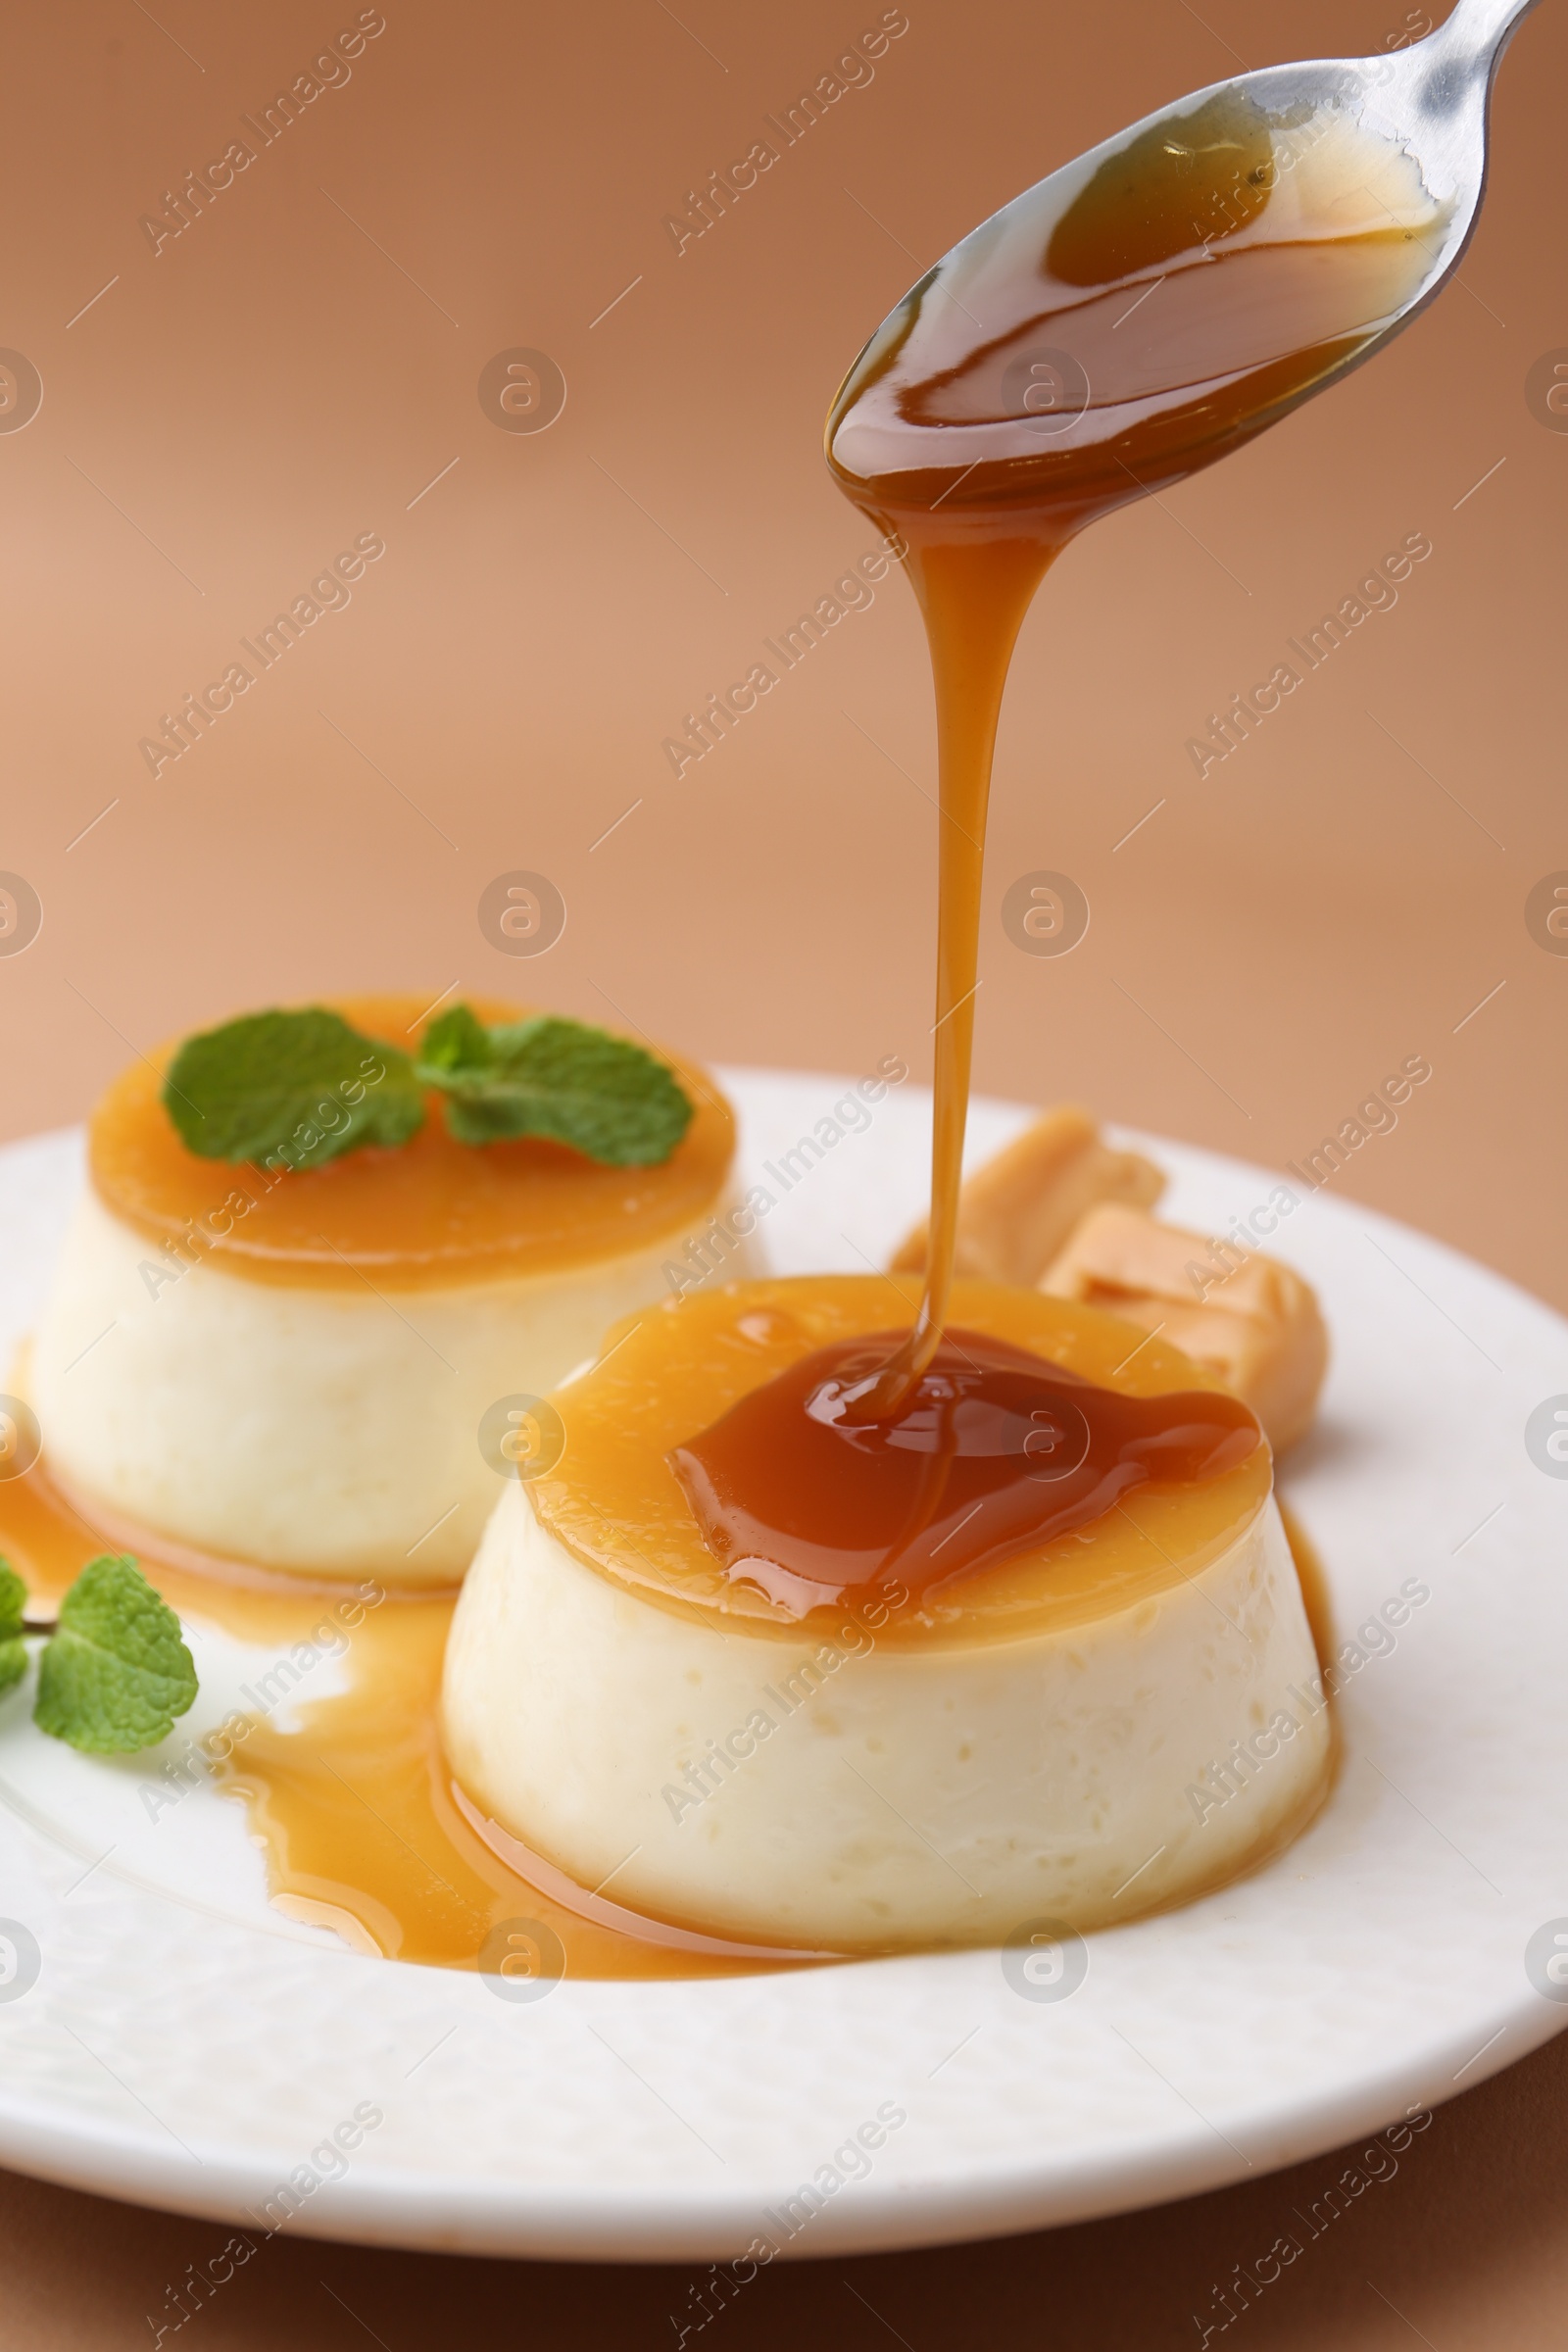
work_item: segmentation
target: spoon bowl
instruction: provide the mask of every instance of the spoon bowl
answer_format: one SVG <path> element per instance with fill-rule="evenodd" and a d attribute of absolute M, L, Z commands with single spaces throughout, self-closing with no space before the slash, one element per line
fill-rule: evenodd
<path fill-rule="evenodd" d="M 908 513 L 956 537 L 994 527 L 999 509 L 1049 502 L 1064 536 L 1117 504 L 1212 463 L 1367 358 L 1432 299 L 1457 265 L 1474 226 L 1485 185 L 1488 100 L 1498 58 L 1532 0 L 1463 0 L 1441 28 L 1408 49 L 1366 58 L 1286 64 L 1235 76 L 1167 106 L 1054 172 L 968 234 L 909 291 L 859 354 L 827 422 L 828 461 L 848 494 L 877 514 Z"/>

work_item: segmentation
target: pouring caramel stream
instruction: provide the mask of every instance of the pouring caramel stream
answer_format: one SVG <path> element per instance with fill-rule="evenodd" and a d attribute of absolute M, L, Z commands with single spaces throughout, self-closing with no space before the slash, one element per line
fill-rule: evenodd
<path fill-rule="evenodd" d="M 817 1399 L 834 1389 L 843 1420 L 907 1427 L 944 1344 L 954 1271 L 975 1017 L 986 822 L 997 727 L 1013 648 L 1037 588 L 1067 543 L 1090 521 L 1242 446 L 1376 342 L 1421 282 L 1438 215 L 1409 161 L 1330 107 L 1272 121 L 1252 98 L 1231 90 L 1152 122 L 1104 157 L 1067 166 L 987 222 L 915 286 L 863 350 L 837 396 L 826 426 L 827 461 L 841 489 L 886 532 L 901 537 L 928 637 L 935 694 L 941 808 L 930 1235 L 924 1294 L 912 1328 L 881 1364 L 867 1368 L 859 1346 L 819 1361 Z M 811 1554 L 831 1550 L 847 1497 L 841 1481 L 810 1477 L 812 1400 L 785 1381 L 748 1400 L 744 1439 L 732 1422 L 691 1441 L 678 1465 L 710 1546 L 725 1557 L 744 1522 L 755 1550 L 808 1581 Z M 1018 1487 L 1004 1513 L 1018 1550 L 1041 1541 L 1057 1500 L 1019 1451 L 997 1487 Z M 965 1409 L 1006 1415 L 1005 1373 L 980 1370 Z M 1108 1393 L 1091 1390 L 1079 1402 L 1098 1443 L 1118 1408 Z M 918 1492 L 936 1529 L 949 1477 L 932 1473 Z M 1166 1450 L 1170 1477 L 1203 1477 L 1202 1454 Z M 1193 1400 L 1168 1399 L 1173 1427 Z"/>

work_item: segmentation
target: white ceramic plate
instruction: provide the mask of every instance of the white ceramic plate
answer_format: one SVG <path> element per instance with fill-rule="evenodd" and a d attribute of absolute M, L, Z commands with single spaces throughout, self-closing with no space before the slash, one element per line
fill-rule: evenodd
<path fill-rule="evenodd" d="M 908 1958 L 771 1977 L 682 1983 L 564 1983 L 527 2005 L 500 2000 L 476 1975 L 366 1959 L 270 1912 L 241 1809 L 201 1789 L 151 1821 L 139 1791 L 159 1760 L 90 1761 L 42 1737 L 14 1703 L 0 1733 L 0 1913 L 36 1940 L 40 1966 L 0 1984 L 0 2161 L 75 2185 L 255 2228 L 277 2184 L 295 2180 L 294 2230 L 368 2241 L 560 2257 L 726 2260 L 762 2235 L 793 2256 L 909 2245 L 1064 2222 L 1203 2189 L 1303 2158 L 1472 2085 L 1568 2024 L 1541 1958 L 1549 1922 L 1568 1932 L 1567 1477 L 1543 1472 L 1526 1449 L 1527 1417 L 1568 1386 L 1568 1324 L 1488 1271 L 1371 1212 L 1321 1194 L 1302 1200 L 1272 1244 L 1321 1290 L 1336 1347 L 1321 1427 L 1287 1468 L 1284 1490 L 1327 1563 L 1342 1636 L 1415 1577 L 1433 1596 L 1350 1681 L 1341 1706 L 1347 1763 L 1325 1813 L 1269 1870 L 1186 1909 L 1091 1937 L 1088 1979 L 1064 2001 L 1020 1997 L 993 1952 Z M 827 1153 L 766 1222 L 777 1269 L 861 1268 L 880 1258 L 922 1204 L 930 1098 L 906 1087 Z M 0 1363 L 30 1321 L 81 1164 L 77 1139 L 52 1136 L 0 1152 Z M 1277 1180 L 1242 1162 L 1134 1137 L 1173 1177 L 1161 1213 L 1212 1234 L 1265 1200 Z M 827 1076 L 732 1073 L 752 1168 L 813 1129 L 844 1089 Z M 220 1715 L 260 1653 L 199 1637 L 203 1714 Z M 1006 1140 L 1026 1113 L 980 1102 L 970 1131 L 977 1158 Z M 329 2138 L 360 2107 L 382 2117 L 344 2157 Z M 881 2111 L 885 2135 L 870 2157 L 834 2154 Z M 785 2202 L 814 2180 L 819 2207 L 791 2234 Z"/>

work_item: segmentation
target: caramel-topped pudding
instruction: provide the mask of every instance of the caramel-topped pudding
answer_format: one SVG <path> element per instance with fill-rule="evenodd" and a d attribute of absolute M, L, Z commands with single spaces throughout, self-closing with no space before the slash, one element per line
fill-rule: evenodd
<path fill-rule="evenodd" d="M 668 1062 L 692 1109 L 681 1140 L 656 1164 L 607 1164 L 544 1136 L 462 1141 L 432 1092 L 416 1128 L 394 1146 L 371 1141 L 319 1164 L 294 1164 L 288 1150 L 241 1161 L 190 1150 L 165 1099 L 181 1067 L 171 1049 L 127 1070 L 108 1091 L 90 1123 L 88 1187 L 72 1226 L 36 1338 L 29 1378 L 52 1470 L 111 1524 L 118 1517 L 203 1552 L 270 1566 L 428 1587 L 462 1576 L 509 1467 L 507 1415 L 483 1447 L 480 1427 L 491 1408 L 544 1394 L 597 1349 L 606 1326 L 667 1291 L 662 1264 L 725 1201 L 734 1143 L 732 1109 L 701 1069 Z M 334 1007 L 365 1039 L 416 1058 L 434 1030 L 423 998 L 387 996 L 344 1001 Z M 322 1101 L 323 1122 L 376 1097 L 375 1059 L 362 1077 Z M 513 1007 L 480 1004 L 485 1022 L 516 1021 Z"/>
<path fill-rule="evenodd" d="M 1287 1696 L 1315 1667 L 1311 1634 L 1273 1494 L 1270 1451 L 1250 1412 L 1176 1350 L 1093 1307 L 989 1283 L 958 1282 L 935 1365 L 899 1413 L 861 1424 L 871 1449 L 817 1418 L 810 1473 L 793 1477 L 781 1450 L 726 1486 L 725 1473 L 769 1427 L 747 1428 L 748 1405 L 803 1380 L 814 1397 L 886 1360 L 917 1310 L 918 1281 L 824 1277 L 729 1285 L 655 1311 L 551 1399 L 567 1437 L 558 1468 L 505 1493 L 461 1598 L 447 1654 L 442 1732 L 458 1781 L 480 1812 L 592 1890 L 612 1874 L 618 1902 L 666 1921 L 770 1944 L 854 1953 L 987 1941 L 1041 1916 L 1087 1928 L 1188 1897 L 1260 1859 L 1298 1829 L 1327 1786 L 1329 1731 Z M 1191 1801 L 1199 1775 L 1286 1715 L 1275 1755 L 1221 1811 Z"/>

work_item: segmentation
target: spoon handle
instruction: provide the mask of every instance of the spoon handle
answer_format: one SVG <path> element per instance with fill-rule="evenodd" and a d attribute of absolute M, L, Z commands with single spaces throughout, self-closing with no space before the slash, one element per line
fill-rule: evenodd
<path fill-rule="evenodd" d="M 1450 16 L 1419 47 L 1426 51 L 1452 50 L 1473 59 L 1497 57 L 1519 22 L 1537 4 L 1537 0 L 1457 0 Z"/>

